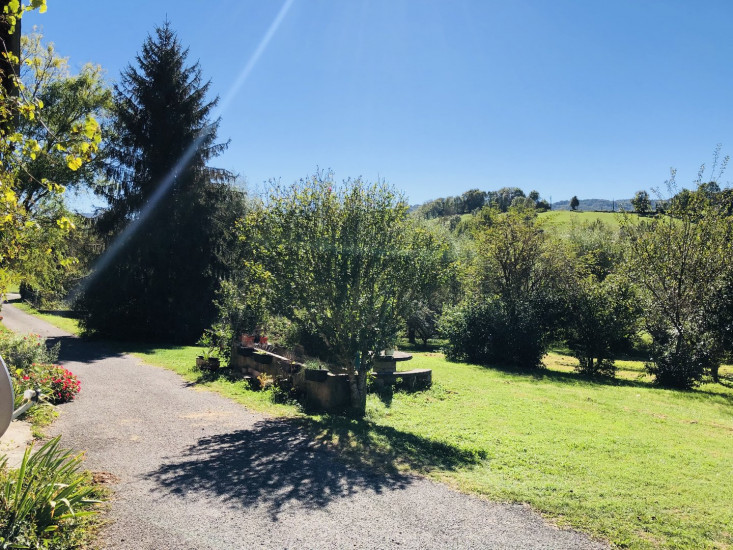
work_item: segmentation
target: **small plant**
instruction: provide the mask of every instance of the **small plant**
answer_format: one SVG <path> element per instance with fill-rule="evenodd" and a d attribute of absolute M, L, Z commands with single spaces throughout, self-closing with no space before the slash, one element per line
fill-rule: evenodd
<path fill-rule="evenodd" d="M 266 390 L 272 387 L 274 383 L 273 377 L 266 374 L 262 372 L 257 378 L 258 385 L 261 390 Z"/>
<path fill-rule="evenodd" d="M 90 507 L 101 501 L 89 498 L 94 488 L 87 484 L 87 476 L 79 471 L 83 455 L 73 455 L 71 451 L 58 448 L 60 437 L 56 437 L 32 454 L 32 447 L 28 448 L 18 470 L 5 470 L 6 458 L 0 459 L 0 545 L 4 548 L 46 548 L 48 542 L 55 539 L 64 532 L 76 528 L 78 519 L 95 513 Z"/>
<path fill-rule="evenodd" d="M 17 369 L 27 370 L 33 364 L 49 364 L 57 361 L 60 347 L 59 343 L 49 349 L 46 345 L 45 339 L 39 335 L 31 333 L 32 334 L 14 336 L 7 338 L 0 338 L 0 352 L 7 364 Z"/>
<path fill-rule="evenodd" d="M 312 359 L 307 361 L 304 364 L 305 369 L 310 370 L 327 370 L 327 369 L 326 365 L 317 360 Z"/>
<path fill-rule="evenodd" d="M 207 329 L 197 343 L 202 346 L 202 356 L 206 362 L 210 359 L 219 357 L 221 353 L 221 345 L 212 329 Z"/>
<path fill-rule="evenodd" d="M 32 364 L 27 370 L 16 369 L 14 373 L 14 382 L 16 386 L 16 396 L 20 397 L 26 389 L 40 389 L 42 394 L 53 404 L 62 404 L 73 400 L 80 390 L 81 384 L 75 375 L 69 370 L 57 365 L 37 364 Z"/>

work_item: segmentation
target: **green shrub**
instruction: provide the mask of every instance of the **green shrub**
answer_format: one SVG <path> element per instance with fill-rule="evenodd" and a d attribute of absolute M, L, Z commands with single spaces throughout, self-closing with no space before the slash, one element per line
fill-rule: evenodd
<path fill-rule="evenodd" d="M 87 476 L 80 471 L 81 455 L 73 455 L 71 451 L 58 448 L 60 437 L 55 437 L 34 453 L 29 447 L 18 470 L 5 470 L 6 458 L 0 459 L 0 548 L 56 548 L 65 547 L 59 543 L 68 539 L 70 532 L 79 527 L 78 519 L 96 513 L 89 508 L 100 501 L 89 498 L 93 490 L 87 481 Z"/>
<path fill-rule="evenodd" d="M 541 364 L 541 358 L 548 350 L 552 309 L 548 301 L 541 299 L 516 303 L 511 309 L 501 299 L 493 298 L 481 303 L 463 303 L 455 308 L 447 309 L 440 321 L 441 336 L 447 340 L 444 351 L 448 359 L 454 361 L 467 361 L 480 364 L 496 364 L 517 366 L 521 368 L 535 368 Z"/>
<path fill-rule="evenodd" d="M 629 350 L 638 327 L 637 320 L 640 313 L 635 294 L 623 278 L 619 278 L 612 275 L 600 280 L 593 275 L 583 276 L 569 280 L 565 293 L 567 297 L 566 314 L 563 330 L 567 346 L 579 362 L 576 370 L 582 374 L 590 376 L 614 376 L 616 370 L 613 356 L 624 350 Z"/>
<path fill-rule="evenodd" d="M 655 382 L 661 386 L 688 389 L 700 383 L 705 373 L 717 368 L 720 363 L 722 352 L 719 344 L 711 334 L 704 334 L 694 333 L 678 336 L 665 332 L 659 331 L 652 335 L 654 340 L 651 351 L 652 361 L 645 365 L 648 372 L 655 376 Z"/>
<path fill-rule="evenodd" d="M 32 334 L 12 336 L 8 338 L 0 338 L 0 353 L 8 366 L 16 369 L 27 370 L 34 364 L 47 364 L 54 363 L 58 358 L 60 343 L 58 343 L 50 349 L 46 346 L 45 339 L 39 335 L 31 333 Z"/>

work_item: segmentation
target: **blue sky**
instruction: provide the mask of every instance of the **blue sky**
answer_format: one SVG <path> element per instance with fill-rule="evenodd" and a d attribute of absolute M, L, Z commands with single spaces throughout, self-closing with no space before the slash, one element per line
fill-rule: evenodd
<path fill-rule="evenodd" d="M 232 140 L 228 151 L 214 163 L 238 172 L 254 190 L 273 177 L 289 183 L 319 168 L 333 168 L 338 179 L 361 176 L 371 181 L 381 177 L 405 193 L 411 204 L 476 188 L 490 190 L 509 185 L 538 190 L 544 198 L 629 198 L 635 191 L 662 185 L 676 166 L 680 186 L 691 186 L 701 163 L 710 163 L 715 145 L 721 142 L 724 155 L 733 150 L 733 110 L 731 105 L 733 42 L 733 3 L 706 1 L 511 0 L 290 0 L 283 13 L 284 0 L 160 0 L 150 1 L 48 0 L 48 13 L 24 19 L 24 31 L 36 23 L 75 68 L 89 61 L 103 65 L 111 83 L 134 57 L 148 33 L 168 18 L 218 96 L 227 97 L 280 12 L 285 15 L 241 86 L 221 110 L 220 138 Z"/>

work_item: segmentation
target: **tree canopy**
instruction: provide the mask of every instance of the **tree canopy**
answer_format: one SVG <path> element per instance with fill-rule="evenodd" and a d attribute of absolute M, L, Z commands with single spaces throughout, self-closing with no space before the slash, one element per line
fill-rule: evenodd
<path fill-rule="evenodd" d="M 243 212 L 242 194 L 227 185 L 234 177 L 227 171 L 209 167 L 208 162 L 225 149 L 226 143 L 217 143 L 218 120 L 209 120 L 218 99 L 207 99 L 210 83 L 203 81 L 199 64 L 186 65 L 188 50 L 184 48 L 167 22 L 145 40 L 134 66 L 130 65 L 122 72 L 120 84 L 115 87 L 114 129 L 115 139 L 109 150 L 109 176 L 114 184 L 97 190 L 110 204 L 97 223 L 97 227 L 110 243 L 117 240 L 114 250 L 92 274 L 79 304 L 83 313 L 83 324 L 87 330 L 123 337 L 161 338 L 179 341 L 194 339 L 209 323 L 214 313 L 212 301 L 220 277 L 226 275 L 227 239 L 236 220 Z"/>

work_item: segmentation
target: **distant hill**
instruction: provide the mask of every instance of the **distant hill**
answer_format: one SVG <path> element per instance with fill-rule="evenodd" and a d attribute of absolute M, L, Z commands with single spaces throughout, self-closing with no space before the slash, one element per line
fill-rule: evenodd
<path fill-rule="evenodd" d="M 633 211 L 633 208 L 631 204 L 631 199 L 624 199 L 615 201 L 604 199 L 579 199 L 579 205 L 577 210 L 582 211 L 621 211 L 619 210 Z M 553 202 L 552 206 L 552 210 L 570 210 L 570 200 Z"/>

